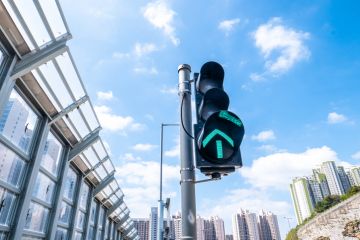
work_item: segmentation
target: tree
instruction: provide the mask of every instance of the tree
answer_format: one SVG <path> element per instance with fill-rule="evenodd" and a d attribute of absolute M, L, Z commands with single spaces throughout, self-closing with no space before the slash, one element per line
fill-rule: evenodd
<path fill-rule="evenodd" d="M 341 200 L 340 196 L 336 195 L 331 195 L 326 197 L 322 200 L 323 201 L 318 202 L 315 207 L 315 211 L 318 213 L 320 213 L 324 211 L 341 202 Z"/>
<path fill-rule="evenodd" d="M 298 236 L 297 235 L 297 228 L 292 228 L 294 229 L 291 229 L 287 235 L 285 240 L 299 240 Z"/>

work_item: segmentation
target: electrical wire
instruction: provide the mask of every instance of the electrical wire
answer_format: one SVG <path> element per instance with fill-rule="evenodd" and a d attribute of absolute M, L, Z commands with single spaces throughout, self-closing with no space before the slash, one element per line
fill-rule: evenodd
<path fill-rule="evenodd" d="M 180 111 L 181 119 L 180 119 L 181 121 L 181 125 L 186 134 L 191 138 L 194 139 L 194 138 L 186 129 L 183 122 L 183 104 L 185 96 L 185 95 L 184 93 L 182 98 Z"/>

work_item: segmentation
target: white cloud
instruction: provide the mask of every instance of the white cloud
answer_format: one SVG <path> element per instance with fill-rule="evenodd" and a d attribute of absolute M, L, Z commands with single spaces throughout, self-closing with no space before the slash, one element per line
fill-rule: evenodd
<path fill-rule="evenodd" d="M 221 216 L 225 219 L 237 212 L 241 209 L 248 210 L 252 212 L 257 213 L 262 209 L 273 212 L 278 215 L 290 215 L 292 207 L 288 202 L 284 201 L 280 201 L 272 200 L 266 192 L 258 189 L 241 189 L 233 189 L 228 191 L 219 198 L 215 200 L 206 201 L 204 208 L 208 216 L 214 216 L 216 215 Z"/>
<path fill-rule="evenodd" d="M 125 201 L 131 211 L 131 217 L 144 217 L 150 210 L 150 206 L 156 206 L 159 195 L 159 181 L 160 165 L 158 162 L 150 161 L 141 161 L 139 162 L 128 162 L 120 167 L 116 167 L 116 177 L 122 186 L 127 186 L 122 188 L 125 195 Z M 163 197 L 175 197 L 177 193 L 172 188 L 173 185 L 180 180 L 180 166 L 176 166 L 165 164 L 163 164 Z"/>
<path fill-rule="evenodd" d="M 164 152 L 164 155 L 167 157 L 175 157 L 179 158 L 180 156 L 180 141 L 179 137 L 177 137 L 175 143 L 176 141 L 176 145 L 171 149 Z"/>
<path fill-rule="evenodd" d="M 166 94 L 170 94 L 177 95 L 178 93 L 178 89 L 174 87 L 172 88 L 168 87 L 164 87 L 159 91 L 162 93 Z"/>
<path fill-rule="evenodd" d="M 347 121 L 347 117 L 345 115 L 339 114 L 335 112 L 332 112 L 328 114 L 328 123 L 330 124 L 334 124 L 341 123 Z"/>
<path fill-rule="evenodd" d="M 139 74 L 146 74 L 157 75 L 158 73 L 157 69 L 154 67 L 149 68 L 143 67 L 136 67 L 132 70 L 136 73 Z"/>
<path fill-rule="evenodd" d="M 140 44 L 142 43 L 136 43 L 134 47 L 134 54 L 139 57 L 144 56 L 142 55 L 148 54 L 157 50 L 157 48 L 155 44 L 151 43 L 146 43 Z"/>
<path fill-rule="evenodd" d="M 157 145 L 149 144 L 150 143 L 146 143 L 144 144 L 140 143 L 138 144 L 137 144 L 132 147 L 134 149 L 132 150 L 141 151 L 150 151 L 157 147 Z"/>
<path fill-rule="evenodd" d="M 131 153 L 125 153 L 124 155 L 120 156 L 120 159 L 126 161 L 141 161 L 142 159 L 140 157 L 136 156 L 136 157 Z"/>
<path fill-rule="evenodd" d="M 264 74 L 252 73 L 250 75 L 250 80 L 255 82 L 259 82 L 264 81 L 266 80 L 264 76 Z"/>
<path fill-rule="evenodd" d="M 102 106 L 94 106 L 94 109 L 99 119 L 101 126 L 105 129 L 116 132 L 117 131 L 124 133 L 125 130 L 134 130 L 132 131 L 139 130 L 145 127 L 144 126 L 144 125 L 134 122 L 136 121 L 130 116 L 122 116 L 112 113 L 112 109 L 104 105 L 100 105 Z"/>
<path fill-rule="evenodd" d="M 225 32 L 226 36 L 227 35 L 233 30 L 236 25 L 240 23 L 240 19 L 238 18 L 234 18 L 236 19 L 225 20 L 220 22 L 218 26 L 219 29 Z"/>
<path fill-rule="evenodd" d="M 99 91 L 95 94 L 97 94 L 97 98 L 100 100 L 112 100 L 114 97 L 112 91 L 102 92 L 103 91 Z"/>
<path fill-rule="evenodd" d="M 143 15 L 147 21 L 148 20 L 155 28 L 162 30 L 164 34 L 168 37 L 175 46 L 179 46 L 180 40 L 176 37 L 175 33 L 175 29 L 173 25 L 173 19 L 176 14 L 174 11 L 167 6 L 167 2 L 162 0 L 158 0 L 158 1 L 148 3 L 144 9 Z"/>
<path fill-rule="evenodd" d="M 360 160 L 360 151 L 359 151 L 355 153 L 351 156 L 351 157 L 356 160 Z"/>
<path fill-rule="evenodd" d="M 259 141 L 260 142 L 264 142 L 269 140 L 273 140 L 277 138 L 276 137 L 273 131 L 274 130 L 265 130 L 267 131 L 263 131 L 256 135 L 254 135 L 250 138 L 253 140 Z"/>
<path fill-rule="evenodd" d="M 131 54 L 130 53 L 114 52 L 112 55 L 113 58 L 116 59 L 120 59 L 127 58 L 131 57 Z"/>
<path fill-rule="evenodd" d="M 294 64 L 302 60 L 308 59 L 310 55 L 310 51 L 304 44 L 304 40 L 308 39 L 310 35 L 308 32 L 304 32 L 293 29 L 289 27 L 283 26 L 280 18 L 273 18 L 265 24 L 259 26 L 253 35 L 255 42 L 256 47 L 260 49 L 262 54 L 266 61 L 265 68 L 270 72 L 276 74 L 280 74 L 285 72 L 292 68 Z M 275 58 L 272 57 L 272 53 L 278 52 L 278 56 Z"/>
<path fill-rule="evenodd" d="M 154 121 L 155 118 L 154 117 L 152 114 L 145 114 L 145 118 L 146 118 L 151 121 Z"/>
<path fill-rule="evenodd" d="M 120 59 L 127 58 L 135 57 L 139 58 L 149 54 L 158 50 L 160 49 L 154 44 L 152 43 L 142 43 L 136 42 L 138 43 L 135 43 L 132 51 L 130 52 L 125 53 L 123 52 L 113 52 L 112 57 L 112 58 L 116 59 Z"/>
<path fill-rule="evenodd" d="M 259 147 L 257 147 L 257 150 L 263 151 L 269 153 L 273 153 L 278 151 L 278 149 L 273 145 L 262 145 Z"/>
<path fill-rule="evenodd" d="M 314 148 L 308 149 L 304 152 L 300 153 L 292 153 L 286 152 L 273 154 L 254 160 L 251 166 L 240 169 L 240 174 L 251 184 L 255 187 L 264 188 L 268 188 L 270 187 L 282 190 L 287 190 L 291 181 L 294 177 L 311 175 L 311 170 L 325 161 L 336 161 L 341 164 L 344 164 L 337 158 L 337 153 L 327 146 L 325 146 L 318 148 Z"/>

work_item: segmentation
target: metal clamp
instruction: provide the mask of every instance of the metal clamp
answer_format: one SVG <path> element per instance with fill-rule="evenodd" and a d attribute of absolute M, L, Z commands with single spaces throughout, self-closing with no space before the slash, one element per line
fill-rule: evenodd
<path fill-rule="evenodd" d="M 191 93 L 191 82 L 189 81 L 185 81 L 179 84 L 178 85 L 179 93 Z"/>
<path fill-rule="evenodd" d="M 184 171 L 193 171 L 194 169 L 194 167 L 190 167 L 192 168 L 182 168 L 180 169 L 180 173 L 182 173 Z"/>

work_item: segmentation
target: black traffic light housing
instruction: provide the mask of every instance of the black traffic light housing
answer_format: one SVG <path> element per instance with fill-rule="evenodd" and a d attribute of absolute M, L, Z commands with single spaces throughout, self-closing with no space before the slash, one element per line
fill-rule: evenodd
<path fill-rule="evenodd" d="M 224 71 L 222 67 L 219 63 L 210 61 L 206 63 L 201 67 L 200 74 L 194 73 L 195 85 L 195 96 L 197 124 L 194 125 L 195 139 L 195 150 L 196 166 L 200 171 L 206 175 L 216 176 L 220 174 L 227 174 L 242 166 L 242 160 L 239 146 L 240 147 L 244 134 L 244 127 L 241 120 L 233 113 L 227 110 L 229 106 L 229 97 L 223 89 Z"/>

